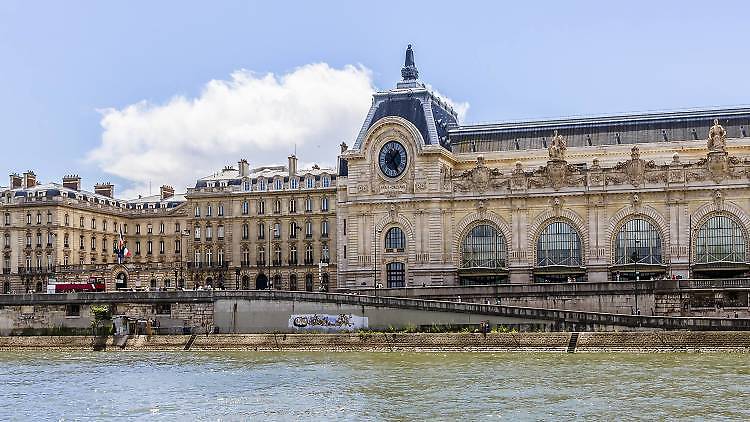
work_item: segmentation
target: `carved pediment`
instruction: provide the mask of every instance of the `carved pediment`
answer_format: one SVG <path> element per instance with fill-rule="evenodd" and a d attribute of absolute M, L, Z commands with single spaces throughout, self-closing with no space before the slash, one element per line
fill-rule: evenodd
<path fill-rule="evenodd" d="M 477 157 L 477 162 L 474 168 L 465 171 L 456 176 L 452 179 L 455 190 L 464 191 L 473 191 L 483 192 L 490 188 L 496 189 L 508 185 L 508 181 L 498 169 L 491 169 L 484 164 L 484 157 Z"/>
<path fill-rule="evenodd" d="M 559 190 L 563 186 L 579 186 L 584 185 L 585 177 L 577 167 L 570 165 L 565 161 L 555 160 L 550 160 L 547 165 L 539 168 L 532 174 L 528 181 L 531 186 L 543 188 L 546 187 L 551 187 L 555 190 Z"/>

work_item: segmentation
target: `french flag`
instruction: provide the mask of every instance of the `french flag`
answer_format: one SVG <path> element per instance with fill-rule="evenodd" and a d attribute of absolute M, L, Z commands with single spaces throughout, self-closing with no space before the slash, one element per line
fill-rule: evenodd
<path fill-rule="evenodd" d="M 124 258 L 127 258 L 132 256 L 132 255 L 126 246 L 125 243 L 122 233 L 122 230 L 120 229 L 119 235 L 117 252 L 118 254 L 118 259 L 121 263 Z"/>

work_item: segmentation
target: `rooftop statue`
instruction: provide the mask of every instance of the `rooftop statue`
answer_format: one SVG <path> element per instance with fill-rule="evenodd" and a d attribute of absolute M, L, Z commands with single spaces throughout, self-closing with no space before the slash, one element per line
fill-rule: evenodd
<path fill-rule="evenodd" d="M 548 149 L 549 154 L 549 158 L 554 161 L 564 161 L 567 145 L 565 140 L 555 129 L 554 136 Z"/>
<path fill-rule="evenodd" d="M 714 119 L 714 125 L 710 129 L 708 136 L 708 140 L 707 145 L 709 152 L 726 152 L 726 131 L 719 123 L 718 119 Z"/>
<path fill-rule="evenodd" d="M 402 68 L 401 73 L 404 80 L 416 80 L 418 77 L 418 71 L 415 64 L 414 60 L 414 56 L 411 43 L 409 44 L 406 51 L 404 67 Z"/>

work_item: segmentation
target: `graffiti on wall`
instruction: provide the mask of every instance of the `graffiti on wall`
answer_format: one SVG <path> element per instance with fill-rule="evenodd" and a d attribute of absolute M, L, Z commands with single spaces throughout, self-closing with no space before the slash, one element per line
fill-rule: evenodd
<path fill-rule="evenodd" d="M 366 328 L 368 327 L 368 318 L 364 317 L 356 316 L 352 314 L 340 314 L 336 315 L 322 314 L 292 314 L 289 320 L 289 327 L 298 330 L 311 330 L 334 331 L 348 331 Z"/>

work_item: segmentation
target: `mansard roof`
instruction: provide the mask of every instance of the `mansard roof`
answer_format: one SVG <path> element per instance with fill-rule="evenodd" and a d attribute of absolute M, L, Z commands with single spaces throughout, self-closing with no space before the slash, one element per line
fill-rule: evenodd
<path fill-rule="evenodd" d="M 724 108 L 621 115 L 511 122 L 466 125 L 453 127 L 448 130 L 452 152 L 471 152 L 546 149 L 556 129 L 566 139 L 568 147 L 603 146 L 610 145 L 700 140 L 707 139 L 709 130 L 716 118 L 727 131 L 727 136 L 739 138 L 748 137 L 750 122 L 750 108 Z"/>
<path fill-rule="evenodd" d="M 418 74 L 411 45 L 408 45 L 405 56 L 405 63 L 401 72 L 403 79 L 394 89 L 374 93 L 372 104 L 364 123 L 354 144 L 353 149 L 360 149 L 367 132 L 376 122 L 385 117 L 400 117 L 412 123 L 420 133 L 425 145 L 440 145 L 450 150 L 448 134 L 448 128 L 457 125 L 457 113 L 444 101 L 428 89 L 424 84 L 417 80 Z"/>

